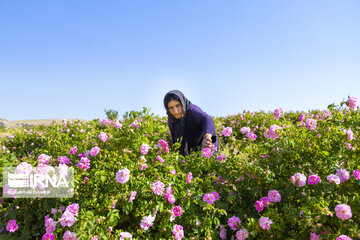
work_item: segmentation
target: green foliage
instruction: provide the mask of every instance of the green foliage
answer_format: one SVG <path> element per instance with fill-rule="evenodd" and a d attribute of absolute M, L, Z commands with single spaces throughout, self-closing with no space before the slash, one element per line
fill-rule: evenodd
<path fill-rule="evenodd" d="M 118 118 L 118 111 L 112 110 L 107 110 L 105 109 L 104 111 L 108 119 L 115 120 Z"/>
<path fill-rule="evenodd" d="M 40 239 L 45 232 L 44 217 L 49 214 L 57 222 L 63 213 L 50 214 L 51 209 L 76 203 L 80 205 L 79 214 L 73 227 L 62 227 L 59 222 L 54 233 L 55 237 L 61 239 L 67 229 L 76 233 L 79 239 L 89 239 L 96 235 L 101 239 L 119 239 L 121 232 L 130 232 L 134 239 L 174 239 L 172 229 L 175 224 L 184 226 L 185 239 L 219 239 L 220 225 L 225 225 L 228 240 L 237 233 L 227 226 L 228 219 L 235 215 L 241 219 L 241 227 L 250 231 L 249 239 L 308 239 L 311 232 L 322 234 L 322 239 L 334 239 L 343 233 L 354 239 L 360 232 L 360 197 L 359 190 L 360 182 L 353 177 L 338 185 L 327 181 L 326 177 L 340 168 L 347 169 L 351 174 L 353 170 L 360 169 L 359 158 L 360 154 L 359 137 L 360 115 L 357 110 L 342 109 L 332 106 L 329 111 L 289 112 L 277 120 L 272 113 L 256 112 L 244 112 L 240 114 L 215 119 L 221 148 L 216 155 L 225 154 L 227 158 L 219 163 L 215 155 L 208 159 L 199 152 L 183 157 L 176 152 L 177 145 L 170 146 L 169 154 L 156 147 L 160 140 L 171 141 L 166 119 L 150 114 L 148 110 L 127 112 L 120 123 L 123 127 L 93 121 L 86 123 L 77 122 L 66 125 L 53 124 L 47 127 L 41 126 L 19 131 L 15 135 L 0 138 L 0 146 L 5 146 L 0 153 L 1 166 L 15 166 L 24 161 L 36 166 L 38 156 L 43 153 L 52 156 L 50 165 L 58 165 L 58 156 L 68 156 L 73 166 L 81 159 L 77 156 L 69 154 L 69 150 L 77 145 L 78 153 L 84 153 L 97 145 L 101 150 L 98 155 L 90 158 L 90 169 L 75 168 L 75 196 L 71 199 L 4 199 L 0 206 L 0 229 L 4 228 L 9 220 L 16 219 L 20 229 L 10 234 L 0 233 L 0 239 Z M 309 177 L 310 172 L 321 176 L 321 183 L 299 187 L 291 183 L 290 179 L 297 171 Z M 150 186 L 157 181 L 162 181 L 166 187 L 171 186 L 176 201 L 173 205 L 162 196 L 155 195 Z M 268 190 L 277 190 L 281 195 L 281 202 L 272 202 L 259 213 L 254 206 L 257 201 L 268 195 Z M 352 218 L 343 221 L 336 216 L 334 209 L 337 204 L 346 204 L 352 207 Z M 130 180 L 123 184 L 116 182 L 116 173 L 123 168 L 130 169 Z M 154 225 L 146 231 L 141 229 L 140 223 L 145 216 L 153 215 L 157 211 Z M 311 132 L 299 118 L 302 113 L 306 118 L 317 119 L 317 128 Z M 267 138 L 263 135 L 275 124 L 281 127 L 278 139 Z M 211 205 L 203 201 L 203 194 L 217 192 L 220 198 Z M 260 217 L 269 217 L 273 223 L 270 230 L 263 230 L 259 225 Z M 241 127 L 249 127 L 257 136 L 257 140 L 250 140 L 241 131 Z M 173 206 L 182 206 L 183 214 L 170 221 Z M 234 131 L 230 137 L 221 136 L 223 127 L 231 127 Z M 146 155 L 141 154 L 140 147 L 145 143 L 152 147 Z M 344 131 L 351 128 L 354 133 L 355 139 L 349 140 Z M 102 131 L 110 138 L 104 143 L 97 137 Z M 135 200 L 130 203 L 129 199 L 132 191 L 138 191 Z M 190 183 L 185 182 L 189 172 L 194 175 Z M 353 149 L 346 148 L 346 143 L 351 143 Z M 148 168 L 140 170 L 145 162 Z M 162 165 L 157 156 L 165 161 Z M 85 185 L 84 177 L 89 178 Z M 169 174 L 174 169 L 176 174 Z"/>

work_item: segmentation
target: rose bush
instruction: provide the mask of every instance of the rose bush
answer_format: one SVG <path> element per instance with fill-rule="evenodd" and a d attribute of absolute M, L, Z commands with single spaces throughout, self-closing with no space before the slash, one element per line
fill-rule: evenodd
<path fill-rule="evenodd" d="M 180 144 L 168 145 L 171 140 L 166 120 L 146 111 L 128 114 L 123 121 L 95 120 L 86 123 L 76 122 L 20 129 L 14 135 L 5 135 L 0 138 L 0 156 L 1 168 L 9 166 L 18 167 L 20 171 L 27 171 L 29 164 L 34 167 L 41 165 L 56 166 L 63 164 L 75 167 L 75 194 L 73 198 L 45 199 L 0 198 L 0 239 L 39 239 L 53 235 L 55 239 L 229 239 L 309 239 L 319 235 L 323 239 L 335 239 L 343 234 L 355 239 L 360 233 L 359 160 L 359 137 L 360 115 L 353 103 L 352 108 L 332 107 L 325 111 L 289 112 L 276 116 L 272 113 L 246 111 L 240 114 L 215 119 L 221 150 L 217 153 L 199 151 L 185 157 L 180 156 L 176 150 Z M 338 176 L 339 184 L 326 180 L 329 175 Z M 0 189 L 9 191 L 8 185 Z M 251 132 L 256 138 L 247 136 Z M 347 136 L 350 128 L 351 138 Z"/>

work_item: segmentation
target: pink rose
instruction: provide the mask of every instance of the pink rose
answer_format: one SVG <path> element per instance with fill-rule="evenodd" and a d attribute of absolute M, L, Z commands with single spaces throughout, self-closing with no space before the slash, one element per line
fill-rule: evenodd
<path fill-rule="evenodd" d="M 175 240 L 181 240 L 184 236 L 184 234 L 183 227 L 180 225 L 175 224 L 173 227 L 172 232 L 174 234 Z"/>
<path fill-rule="evenodd" d="M 335 239 L 337 240 L 353 240 L 351 238 L 345 235 L 340 235 L 340 236 Z"/>
<path fill-rule="evenodd" d="M 310 185 L 314 185 L 320 182 L 320 180 L 321 180 L 319 176 L 315 175 L 310 175 L 308 179 L 308 184 Z"/>
<path fill-rule="evenodd" d="M 337 169 L 336 175 L 339 176 L 340 180 L 340 182 L 342 182 L 346 181 L 350 179 L 350 173 L 345 169 L 344 169 L 340 168 L 342 169 Z"/>
<path fill-rule="evenodd" d="M 11 220 L 7 223 L 6 230 L 9 232 L 15 232 L 18 228 L 18 224 L 17 226 L 16 220 Z"/>
<path fill-rule="evenodd" d="M 268 193 L 268 197 L 271 202 L 279 202 L 281 201 L 281 197 L 280 193 L 276 190 L 270 190 Z"/>
<path fill-rule="evenodd" d="M 106 142 L 108 139 L 108 135 L 106 133 L 102 132 L 98 135 L 98 137 L 102 142 Z"/>
<path fill-rule="evenodd" d="M 176 206 L 173 208 L 173 212 L 175 216 L 181 216 L 183 212 L 182 208 L 180 207 L 182 206 Z"/>
<path fill-rule="evenodd" d="M 70 159 L 68 157 L 64 156 L 60 156 L 58 159 L 58 160 L 60 163 L 61 164 L 70 164 Z"/>
<path fill-rule="evenodd" d="M 18 173 L 27 175 L 31 173 L 33 169 L 32 165 L 29 164 L 25 162 L 21 162 L 18 166 L 17 164 L 16 171 Z"/>
<path fill-rule="evenodd" d="M 280 106 L 278 109 L 277 107 L 274 111 L 274 115 L 277 120 L 278 118 L 283 116 L 284 114 L 283 110 Z"/>
<path fill-rule="evenodd" d="M 349 206 L 345 204 L 340 204 L 335 207 L 336 216 L 342 220 L 343 220 L 343 221 L 351 218 L 352 216 L 352 214 L 350 206 Z"/>
<path fill-rule="evenodd" d="M 146 155 L 148 152 L 150 148 L 150 146 L 148 144 L 144 143 L 140 148 L 140 150 L 141 154 Z"/>
<path fill-rule="evenodd" d="M 239 240 L 244 240 L 248 238 L 249 236 L 249 232 L 244 228 L 242 228 L 242 229 L 236 232 L 236 239 Z"/>
<path fill-rule="evenodd" d="M 234 216 L 228 219 L 228 225 L 232 230 L 236 231 L 240 227 L 241 223 L 240 219 L 237 217 Z"/>
<path fill-rule="evenodd" d="M 145 230 L 146 231 L 152 226 L 154 221 L 155 221 L 156 216 L 154 216 L 148 215 L 150 216 L 145 216 L 142 220 L 140 224 L 141 229 Z"/>
<path fill-rule="evenodd" d="M 160 196 L 161 195 L 162 195 L 165 189 L 164 186 L 166 185 L 160 181 L 156 181 L 154 184 L 153 182 L 152 189 L 154 193 L 155 194 Z"/>
<path fill-rule="evenodd" d="M 262 201 L 256 201 L 255 206 L 255 207 L 258 212 L 261 212 L 263 209 L 264 208 L 263 203 Z"/>
<path fill-rule="evenodd" d="M 38 158 L 37 160 L 40 162 L 38 163 L 45 164 L 49 163 L 50 159 L 50 156 L 49 156 L 45 154 L 41 154 Z"/>
<path fill-rule="evenodd" d="M 78 149 L 79 148 L 75 147 L 73 148 L 68 152 L 72 155 L 75 155 L 78 150 Z"/>
<path fill-rule="evenodd" d="M 269 230 L 271 226 L 269 226 L 273 223 L 272 220 L 271 220 L 267 217 L 261 217 L 259 221 L 259 223 L 260 227 L 264 230 Z"/>
<path fill-rule="evenodd" d="M 294 179 L 294 184 L 298 183 L 298 186 L 301 187 L 305 186 L 306 185 L 306 181 L 307 179 L 305 175 L 301 173 L 296 173 L 293 175 Z"/>
<path fill-rule="evenodd" d="M 118 240 L 123 240 L 127 239 L 132 240 L 132 234 L 131 234 L 128 232 L 121 232 L 120 235 L 120 239 Z"/>
<path fill-rule="evenodd" d="M 54 240 L 54 235 L 51 233 L 45 233 L 42 238 L 42 240 Z"/>
<path fill-rule="evenodd" d="M 232 133 L 232 128 L 231 127 L 227 127 L 222 130 L 222 135 L 226 136 L 224 137 L 229 137 Z"/>
<path fill-rule="evenodd" d="M 352 109 L 356 108 L 357 104 L 357 98 L 355 97 L 349 97 L 348 102 L 349 108 Z"/>
<path fill-rule="evenodd" d="M 116 181 L 123 184 L 127 182 L 129 179 L 130 171 L 126 168 L 123 169 L 118 171 L 116 175 Z"/>
<path fill-rule="evenodd" d="M 336 184 L 340 184 L 340 177 L 337 175 L 332 174 L 327 176 L 327 180 L 330 182 L 334 182 Z"/>
<path fill-rule="evenodd" d="M 193 175 L 190 171 L 189 173 L 186 180 L 187 183 L 190 183 L 193 176 Z M 360 171 L 359 172 L 360 174 Z"/>
<path fill-rule="evenodd" d="M 207 158 L 210 158 L 211 157 L 213 153 L 210 148 L 204 148 L 202 152 L 202 155 Z"/>
<path fill-rule="evenodd" d="M 249 127 L 243 127 L 239 130 L 244 134 L 246 134 L 252 131 L 251 130 Z"/>
<path fill-rule="evenodd" d="M 308 129 L 312 131 L 313 130 L 315 130 L 317 125 L 317 121 L 314 119 L 307 119 L 306 121 L 306 125 Z"/>
<path fill-rule="evenodd" d="M 360 170 L 354 170 L 353 172 L 353 176 L 358 180 L 360 180 Z"/>
<path fill-rule="evenodd" d="M 137 196 L 137 191 L 132 191 L 129 199 L 129 202 L 133 202 L 133 199 L 134 201 L 136 194 Z"/>
<path fill-rule="evenodd" d="M 93 157 L 94 157 L 99 154 L 99 153 L 101 149 L 98 147 L 97 146 L 93 147 L 90 151 L 90 155 Z"/>
<path fill-rule="evenodd" d="M 214 195 L 212 194 L 214 193 L 206 193 L 208 194 L 204 194 L 203 199 L 203 201 L 207 202 L 207 203 L 212 205 L 216 200 Z"/>
<path fill-rule="evenodd" d="M 74 223 L 76 220 L 76 219 L 73 213 L 69 212 L 70 211 L 65 211 L 62 215 L 60 219 L 59 220 L 60 224 L 64 227 L 66 226 L 71 227 Z"/>
<path fill-rule="evenodd" d="M 76 235 L 77 234 L 68 230 L 64 233 L 63 238 L 65 240 L 77 240 Z"/>

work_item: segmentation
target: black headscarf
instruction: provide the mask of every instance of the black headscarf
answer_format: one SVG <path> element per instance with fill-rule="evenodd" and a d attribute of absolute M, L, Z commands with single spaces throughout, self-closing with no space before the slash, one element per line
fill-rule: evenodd
<path fill-rule="evenodd" d="M 186 126 L 186 112 L 189 108 L 191 103 L 184 95 L 183 93 L 178 90 L 172 90 L 165 95 L 164 100 L 164 106 L 166 110 L 168 117 L 170 130 L 175 137 L 177 139 L 172 139 L 175 141 L 179 140 L 182 136 L 181 148 L 180 146 L 180 152 L 185 153 L 189 151 L 186 148 L 186 139 L 184 139 L 184 133 Z M 169 111 L 168 107 L 168 103 L 173 100 L 176 100 L 180 102 L 183 108 L 184 115 L 180 119 L 176 119 Z"/>

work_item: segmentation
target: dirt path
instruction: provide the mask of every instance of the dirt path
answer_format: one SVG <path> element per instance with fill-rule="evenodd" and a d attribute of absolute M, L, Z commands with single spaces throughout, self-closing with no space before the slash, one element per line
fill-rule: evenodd
<path fill-rule="evenodd" d="M 42 119 L 24 120 L 15 120 L 11 121 L 4 119 L 0 118 L 0 126 L 2 126 L 6 128 L 12 128 L 28 126 L 43 125 L 48 125 L 52 123 L 54 121 L 58 123 L 60 123 L 64 120 L 60 119 Z M 77 120 L 83 121 L 85 120 L 79 119 L 67 119 L 68 122 L 78 121 Z"/>

